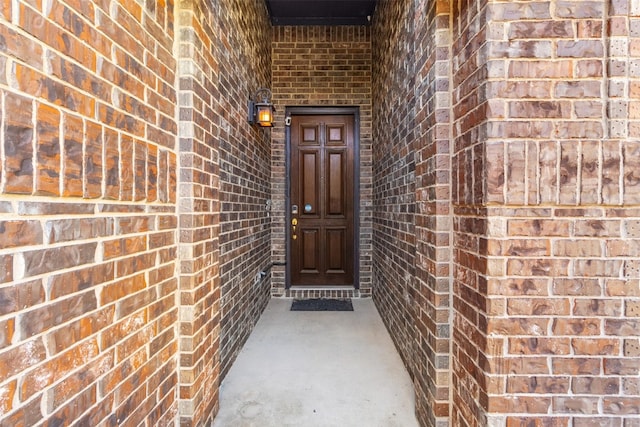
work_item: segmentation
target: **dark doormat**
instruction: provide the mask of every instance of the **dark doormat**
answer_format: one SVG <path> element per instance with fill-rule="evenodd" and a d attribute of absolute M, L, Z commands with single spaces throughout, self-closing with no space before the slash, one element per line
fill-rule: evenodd
<path fill-rule="evenodd" d="M 331 299 L 319 298 L 317 299 L 294 299 L 291 306 L 291 311 L 353 311 L 351 299 Z"/>

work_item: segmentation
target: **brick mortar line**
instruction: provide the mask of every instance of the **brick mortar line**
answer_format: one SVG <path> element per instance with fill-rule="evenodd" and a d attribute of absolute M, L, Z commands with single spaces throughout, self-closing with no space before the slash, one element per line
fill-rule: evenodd
<path fill-rule="evenodd" d="M 139 255 L 148 254 L 157 254 L 163 250 L 177 246 L 172 244 L 155 249 L 147 249 L 133 254 L 129 254 L 106 260 L 94 261 L 89 263 L 76 265 L 67 268 L 25 277 L 15 278 L 11 283 L 24 283 L 33 281 L 42 280 L 44 289 L 48 288 L 44 280 L 54 277 L 63 275 L 63 274 L 87 269 L 92 267 L 111 264 L 115 267 L 117 262 L 131 258 Z M 55 246 L 41 247 L 29 250 L 17 251 L 13 248 L 1 251 L 0 255 L 20 255 L 26 252 L 32 252 L 42 250 L 84 245 L 92 243 L 104 243 L 104 239 L 100 241 L 83 241 L 77 244 L 66 244 Z M 114 276 L 113 280 L 94 285 L 100 287 L 129 278 L 135 277 L 141 273 L 147 273 L 153 270 L 157 270 L 165 266 L 173 265 L 174 261 L 167 261 L 147 268 L 147 269 L 131 273 L 121 276 Z M 65 295 L 54 299 L 63 299 L 68 295 Z M 6 284 L 0 285 L 3 289 Z M 82 292 L 79 290 L 73 294 Z M 98 250 L 98 244 L 95 249 Z M 14 263 L 17 262 L 14 258 Z"/>
<path fill-rule="evenodd" d="M 20 255 L 26 252 L 33 252 L 43 250 L 60 248 L 84 245 L 88 243 L 109 243 L 113 241 L 128 239 L 134 237 L 154 236 L 158 234 L 171 233 L 175 233 L 175 229 L 162 230 L 145 232 L 118 234 L 97 237 L 50 243 L 46 242 L 29 245 L 11 247 L 0 249 L 0 255 L 10 254 L 11 255 Z M 168 245 L 153 249 L 148 249 L 138 252 L 124 255 L 106 260 L 94 261 L 97 263 L 116 261 L 122 258 L 126 258 L 144 253 L 149 253 L 163 249 L 175 245 Z M 41 275 L 29 276 L 34 278 Z M 61 272 L 66 270 L 55 270 Z M 88 264 L 79 264 L 83 266 Z"/>

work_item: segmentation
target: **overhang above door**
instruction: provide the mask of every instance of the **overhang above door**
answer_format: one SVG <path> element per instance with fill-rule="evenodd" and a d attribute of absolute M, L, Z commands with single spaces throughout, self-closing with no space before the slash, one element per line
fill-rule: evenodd
<path fill-rule="evenodd" d="M 265 0 L 271 18 L 272 24 L 281 26 L 288 25 L 298 26 L 303 25 L 326 25 L 330 26 L 341 25 L 369 25 L 375 9 L 376 0 Z"/>

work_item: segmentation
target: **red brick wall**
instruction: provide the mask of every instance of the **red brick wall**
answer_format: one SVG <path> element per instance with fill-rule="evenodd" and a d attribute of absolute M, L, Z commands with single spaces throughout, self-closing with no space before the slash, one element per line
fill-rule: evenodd
<path fill-rule="evenodd" d="M 415 1 L 381 2 L 377 8 L 373 26 L 374 62 L 373 84 L 374 102 L 374 169 L 375 173 L 374 252 L 374 298 L 382 316 L 413 377 L 416 394 L 416 413 L 422 425 L 445 426 L 449 424 L 450 246 L 450 197 L 449 98 L 449 8 L 447 2 Z"/>
<path fill-rule="evenodd" d="M 271 225 L 267 202 L 271 197 L 271 130 L 248 125 L 246 115 L 248 98 L 259 88 L 269 88 L 271 84 L 271 28 L 265 8 L 260 3 L 231 1 L 222 3 L 217 12 L 221 30 L 217 54 L 221 59 L 219 63 L 219 99 L 220 213 L 220 241 L 221 307 L 221 345 L 222 375 L 225 375 L 268 302 L 271 287 L 270 274 L 261 275 L 261 271 L 268 271 L 271 261 Z"/>
<path fill-rule="evenodd" d="M 486 425 L 483 417 L 485 412 L 487 388 L 483 364 L 487 349 L 486 326 L 489 307 L 486 294 L 487 272 L 486 240 L 489 233 L 484 202 L 485 180 L 485 153 L 488 103 L 484 94 L 486 81 L 491 71 L 484 51 L 488 30 L 487 25 L 488 1 L 479 0 L 470 2 L 451 2 L 452 24 L 452 61 L 451 65 L 452 115 L 452 176 L 451 196 L 453 212 L 452 226 L 453 232 L 452 249 L 453 287 L 451 297 L 453 315 L 451 356 L 452 424 L 471 427 Z"/>
<path fill-rule="evenodd" d="M 507 2 L 491 5 L 492 22 L 488 34 L 499 34 L 487 49 L 491 64 L 486 93 L 489 99 L 486 156 L 486 181 L 487 219 L 486 348 L 481 360 L 486 377 L 486 409 L 489 421 L 518 425 L 534 422 L 565 426 L 603 425 L 634 426 L 640 413 L 638 346 L 640 332 L 636 308 L 640 294 L 637 252 L 640 242 L 636 227 L 638 223 L 640 144 L 633 139 L 633 109 L 627 101 L 638 53 L 628 31 L 634 27 L 629 1 L 540 3 L 536 8 L 519 8 Z"/>
<path fill-rule="evenodd" d="M 361 120 L 361 290 L 373 295 L 415 381 L 418 417 L 423 425 L 526 425 L 634 427 L 639 414 L 640 246 L 640 95 L 640 6 L 636 0 L 523 2 L 410 0 L 381 2 L 373 27 L 279 27 L 271 35 L 262 3 L 215 1 L 179 2 L 175 16 L 173 2 L 46 1 L 0 1 L 0 336 L 0 425 L 58 424 L 74 420 L 83 425 L 207 425 L 217 410 L 218 385 L 267 301 L 270 282 L 255 279 L 270 261 L 284 261 L 284 107 L 305 105 L 360 106 Z M 244 122 L 248 94 L 269 84 L 270 72 L 279 116 L 271 135 Z M 284 269 L 274 268 L 272 293 L 283 294 Z M 264 209 L 270 192 L 274 200 L 271 220 Z"/>
<path fill-rule="evenodd" d="M 0 324 L 3 332 L 0 347 L 0 425 L 61 424 L 75 420 L 82 425 L 175 425 L 207 425 L 216 411 L 221 369 L 229 365 L 266 302 L 269 292 L 268 281 L 252 289 L 255 274 L 267 260 L 269 233 L 264 206 L 270 187 L 269 135 L 246 124 L 246 100 L 258 86 L 268 86 L 270 34 L 265 6 L 234 2 L 181 2 L 174 13 L 173 1 L 130 2 L 86 1 L 47 2 L 5 1 L 0 3 L 0 246 Z M 226 247 L 232 239 L 238 247 Z M 241 180 L 242 188 L 230 184 Z"/>
<path fill-rule="evenodd" d="M 253 7 L 252 3 L 217 0 L 184 3 L 179 15 L 181 24 L 179 44 L 180 96 L 180 190 L 182 198 L 180 205 L 181 245 L 181 319 L 180 414 L 181 425 L 208 425 L 217 411 L 218 386 L 265 306 L 269 293 L 269 280 L 255 281 L 256 275 L 269 264 L 269 227 L 265 205 L 270 192 L 269 132 L 251 127 L 247 122 L 247 102 L 258 87 L 269 86 L 270 29 L 265 6 Z"/>
<path fill-rule="evenodd" d="M 451 265 L 451 149 L 450 144 L 451 96 L 450 89 L 451 51 L 450 10 L 448 2 L 421 0 L 415 2 L 414 27 L 414 50 L 416 83 L 415 128 L 416 184 L 415 231 L 416 237 L 415 350 L 414 382 L 416 390 L 416 412 L 423 425 L 440 426 L 449 426 L 450 362 L 450 348 L 451 326 L 450 319 Z"/>
<path fill-rule="evenodd" d="M 374 299 L 406 364 L 413 374 L 414 347 L 415 273 L 415 146 L 415 96 L 414 92 L 415 76 L 413 57 L 413 5 L 408 1 L 383 2 L 378 5 L 372 34 L 374 58 L 373 64 L 374 145 L 374 215 L 373 250 L 374 276 Z"/>
<path fill-rule="evenodd" d="M 639 276 L 637 262 L 638 184 L 637 102 L 638 2 L 517 2 L 480 0 L 472 2 L 385 2 L 379 5 L 374 22 L 374 142 L 383 146 L 375 160 L 374 254 L 384 252 L 389 260 L 401 259 L 406 267 L 393 272 L 393 262 L 374 262 L 374 296 L 379 294 L 381 312 L 406 360 L 416 386 L 418 417 L 425 426 L 448 422 L 457 426 L 510 425 L 635 425 L 639 412 L 637 315 Z M 404 254 L 402 232 L 412 226 L 384 202 L 402 193 L 389 164 L 414 148 L 416 157 L 414 226 L 416 235 L 415 277 L 410 273 L 411 254 Z M 451 384 L 451 421 L 447 420 L 447 384 Z M 406 115 L 414 115 L 415 128 L 405 125 Z M 452 291 L 448 293 L 448 267 L 452 267 Z M 412 284 L 403 295 L 401 281 Z M 449 230 L 453 257 L 449 265 Z M 450 197 L 448 162 L 452 164 Z M 448 357 L 449 334 L 452 338 L 450 361 Z M 406 340 L 415 341 L 413 350 Z"/>
<path fill-rule="evenodd" d="M 148 1 L 146 7 L 135 2 L 77 1 L 0 1 L 0 94 L 2 110 L 0 132 L 0 331 L 0 425 L 62 424 L 74 420 L 80 425 L 171 425 L 177 412 L 177 358 L 178 342 L 175 264 L 177 254 L 176 179 L 177 174 L 173 39 L 173 3 Z"/>
<path fill-rule="evenodd" d="M 286 107 L 299 106 L 357 106 L 360 110 L 360 295 L 371 295 L 371 267 L 372 253 L 371 230 L 372 171 L 371 112 L 371 39 L 369 27 L 273 27 L 272 54 L 272 78 L 273 100 L 276 107 L 276 124 L 272 131 L 271 153 L 272 159 L 272 260 L 277 263 L 285 263 L 285 140 L 284 115 Z M 272 292 L 276 296 L 285 295 L 285 266 L 274 266 Z"/>
<path fill-rule="evenodd" d="M 176 10 L 177 22 L 182 24 L 177 27 L 178 67 L 181 76 L 178 83 L 180 131 L 179 183 L 180 205 L 180 257 L 179 261 L 180 289 L 179 297 L 181 341 L 179 365 L 179 419 L 181 426 L 205 425 L 217 411 L 220 376 L 220 281 L 219 241 L 220 219 L 218 121 L 214 114 L 217 108 L 218 71 L 220 58 L 216 54 L 218 18 L 210 3 L 204 1 L 182 2 Z"/>
<path fill-rule="evenodd" d="M 638 243 L 633 228 L 637 221 L 637 142 L 628 139 L 633 131 L 632 111 L 626 98 L 633 83 L 633 39 L 627 39 L 633 20 L 629 16 L 630 1 L 606 2 L 540 2 L 532 6 L 510 2 L 475 2 L 454 8 L 454 162 L 454 225 L 453 422 L 457 425 L 634 425 L 631 419 L 640 412 L 637 388 L 637 323 L 633 308 L 639 299 L 635 249 Z"/>

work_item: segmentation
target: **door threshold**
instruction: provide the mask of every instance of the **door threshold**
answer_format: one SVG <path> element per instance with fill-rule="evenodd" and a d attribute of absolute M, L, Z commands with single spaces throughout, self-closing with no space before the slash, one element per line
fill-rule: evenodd
<path fill-rule="evenodd" d="M 289 286 L 288 290 L 296 291 L 305 290 L 353 290 L 356 288 L 353 286 L 346 286 L 342 285 L 332 286 L 327 285 L 323 286 L 319 286 L 309 285 L 310 286 L 302 285 L 296 285 L 294 286 Z"/>
<path fill-rule="evenodd" d="M 315 298 L 360 298 L 360 290 L 355 288 L 354 286 L 291 286 L 290 288 L 286 289 L 283 297 L 288 298 L 308 299 Z"/>

